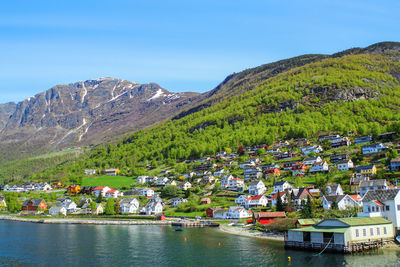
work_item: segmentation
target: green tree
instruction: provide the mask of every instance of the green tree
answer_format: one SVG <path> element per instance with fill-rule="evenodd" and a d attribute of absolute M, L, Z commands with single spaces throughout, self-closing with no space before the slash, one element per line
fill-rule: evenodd
<path fill-rule="evenodd" d="M 120 205 L 119 205 L 118 201 L 116 201 L 115 206 L 115 214 L 120 214 L 121 213 L 120 209 Z"/>
<path fill-rule="evenodd" d="M 178 191 L 179 193 L 178 187 L 173 185 L 168 185 L 164 187 L 161 193 L 161 196 L 164 198 L 173 198 L 178 196 Z"/>
<path fill-rule="evenodd" d="M 302 218 L 312 218 L 314 217 L 313 206 L 312 200 L 310 196 L 308 194 L 307 199 L 307 201 L 302 200 L 302 208 L 300 212 Z"/>
<path fill-rule="evenodd" d="M 103 197 L 100 191 L 99 195 L 96 200 L 97 203 L 101 203 L 103 201 Z"/>
<path fill-rule="evenodd" d="M 285 208 L 282 201 L 279 190 L 277 193 L 277 201 L 276 210 L 279 211 L 284 211 L 285 209 Z"/>
<path fill-rule="evenodd" d="M 106 203 L 106 206 L 104 211 L 106 215 L 114 215 L 115 213 L 115 203 L 114 199 L 110 197 L 110 199 L 109 197 Z"/>
<path fill-rule="evenodd" d="M 90 207 L 91 211 L 95 211 L 97 208 L 96 202 L 94 201 L 93 200 L 90 204 Z"/>

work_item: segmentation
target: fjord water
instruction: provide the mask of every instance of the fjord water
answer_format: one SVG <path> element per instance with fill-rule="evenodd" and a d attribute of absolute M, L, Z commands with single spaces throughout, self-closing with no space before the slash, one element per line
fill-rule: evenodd
<path fill-rule="evenodd" d="M 41 224 L 0 221 L 0 265 L 25 266 L 167 266 L 399 266 L 400 252 L 392 250 L 353 255 L 325 254 L 318 256 L 311 252 L 284 250 L 282 243 L 259 239 L 225 234 L 216 229 L 198 228 L 186 228 L 181 232 L 177 232 L 170 226 L 139 226 L 93 225 Z M 292 258 L 288 263 L 288 256 Z"/>

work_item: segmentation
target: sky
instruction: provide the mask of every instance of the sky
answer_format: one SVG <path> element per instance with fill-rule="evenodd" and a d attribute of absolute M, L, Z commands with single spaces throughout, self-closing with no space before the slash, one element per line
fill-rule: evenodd
<path fill-rule="evenodd" d="M 155 82 L 170 91 L 177 92 L 189 91 L 204 92 L 213 89 L 229 74 L 260 65 L 295 56 L 313 53 L 329 54 L 355 47 L 364 47 L 380 41 L 400 41 L 400 1 L 396 0 L 309 0 L 204 0 L 200 1 L 154 0 L 84 0 L 35 1 L 29 0 L 3 0 L 0 4 L 0 103 L 22 100 L 57 85 L 103 77 L 113 77 L 141 83 Z"/>

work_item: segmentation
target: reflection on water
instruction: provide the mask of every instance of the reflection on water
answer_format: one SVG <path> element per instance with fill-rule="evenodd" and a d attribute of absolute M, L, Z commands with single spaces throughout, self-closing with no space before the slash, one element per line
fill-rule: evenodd
<path fill-rule="evenodd" d="M 225 234 L 220 232 L 216 229 L 196 228 L 186 228 L 181 232 L 176 232 L 171 226 L 126 226 L 104 225 L 68 225 L 64 224 L 50 225 L 0 221 L 0 265 L 28 266 L 125 266 L 129 265 L 142 266 L 158 266 L 162 265 L 175 266 L 325 266 L 399 266 L 399 252 L 395 250 L 388 250 L 354 255 L 326 254 L 316 256 L 317 253 L 291 250 L 284 251 L 282 243 Z M 288 255 L 293 261 L 288 262 Z"/>

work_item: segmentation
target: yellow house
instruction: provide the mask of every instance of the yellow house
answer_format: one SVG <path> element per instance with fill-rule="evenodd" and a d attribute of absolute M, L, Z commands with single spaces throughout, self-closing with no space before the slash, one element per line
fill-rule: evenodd
<path fill-rule="evenodd" d="M 361 175 L 371 176 L 376 174 L 377 172 L 376 166 L 374 165 L 368 165 L 366 166 L 360 166 L 356 168 L 356 173 L 363 174 Z"/>
<path fill-rule="evenodd" d="M 81 191 L 81 187 L 78 185 L 70 185 L 67 189 L 67 193 L 70 194 L 77 194 Z"/>
<path fill-rule="evenodd" d="M 0 200 L 0 211 L 7 211 L 7 205 L 4 198 Z"/>

